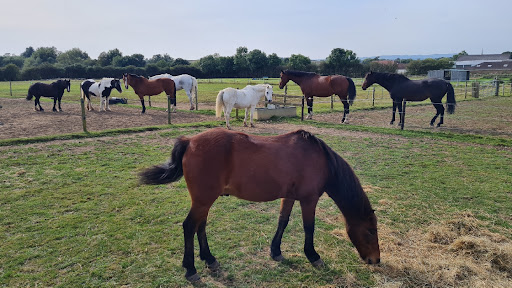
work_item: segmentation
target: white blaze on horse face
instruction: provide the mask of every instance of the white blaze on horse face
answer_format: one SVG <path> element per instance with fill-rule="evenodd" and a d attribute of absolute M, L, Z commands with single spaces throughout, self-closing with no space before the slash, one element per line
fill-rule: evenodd
<path fill-rule="evenodd" d="M 273 91 L 273 87 L 270 85 L 268 85 L 266 89 L 266 93 L 265 94 L 266 98 L 268 101 L 269 102 L 273 101 L 272 100 Z"/>

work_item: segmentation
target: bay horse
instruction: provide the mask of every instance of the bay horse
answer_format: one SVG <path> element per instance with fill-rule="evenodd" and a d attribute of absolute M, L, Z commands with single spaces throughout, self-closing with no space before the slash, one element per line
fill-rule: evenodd
<path fill-rule="evenodd" d="M 175 82 L 171 79 L 167 78 L 163 78 L 152 80 L 148 80 L 147 78 L 138 75 L 125 73 L 123 76 L 123 81 L 127 90 L 131 86 L 140 99 L 142 107 L 141 113 L 144 114 L 146 109 L 144 102 L 144 96 L 150 96 L 157 95 L 163 92 L 165 92 L 167 96 L 171 98 L 171 103 L 174 107 L 173 108 L 174 112 L 176 109 L 176 91 Z"/>
<path fill-rule="evenodd" d="M 274 261 L 282 261 L 281 244 L 282 237 L 295 201 L 300 201 L 305 237 L 304 251 L 307 258 L 315 267 L 324 266 L 323 262 L 314 248 L 313 239 L 315 220 L 315 209 L 321 195 L 325 192 L 332 198 L 345 217 L 347 233 L 362 259 L 368 264 L 380 263 L 380 252 L 377 231 L 377 219 L 373 209 L 356 175 L 348 163 L 344 160 L 323 141 L 312 134 L 303 130 L 276 136 L 258 136 L 235 132 L 220 128 L 214 128 L 189 138 L 182 136 L 175 142 L 170 159 L 167 163 L 145 169 L 139 175 L 141 184 L 163 184 L 177 181 L 184 175 L 192 203 L 190 210 L 183 224 L 185 248 L 182 265 L 186 270 L 185 277 L 190 281 L 200 280 L 194 264 L 194 235 L 197 234 L 200 250 L 199 256 L 212 271 L 220 266 L 210 251 L 205 230 L 207 218 L 210 208 L 220 195 L 232 195 L 241 199 L 258 202 L 272 201 L 281 198 L 281 206 L 277 229 L 271 243 L 270 256 Z"/>
<path fill-rule="evenodd" d="M 256 85 L 248 85 L 242 89 L 237 89 L 229 87 L 222 90 L 218 94 L 216 100 L 216 117 L 220 118 L 223 111 L 226 122 L 226 128 L 231 129 L 229 122 L 231 112 L 233 108 L 245 108 L 244 126 L 247 127 L 247 119 L 249 108 L 250 110 L 250 123 L 251 127 L 254 127 L 253 120 L 253 115 L 260 98 L 264 95 L 269 104 L 272 100 L 273 88 L 270 84 L 260 84 Z"/>
<path fill-rule="evenodd" d="M 35 97 L 34 111 L 45 111 L 41 106 L 40 101 L 41 96 L 45 97 L 49 97 L 54 99 L 53 112 L 62 112 L 61 104 L 61 100 L 65 89 L 69 94 L 70 90 L 70 80 L 58 80 L 50 84 L 38 82 L 33 84 L 29 87 L 26 99 L 30 100 Z M 56 104 L 58 100 L 58 111 L 56 108 Z"/>
<path fill-rule="evenodd" d="M 307 119 L 312 119 L 313 111 L 313 96 L 322 97 L 328 97 L 335 94 L 339 97 L 344 107 L 344 113 L 341 122 L 344 123 L 348 123 L 349 108 L 356 96 L 356 91 L 354 83 L 351 78 L 340 75 L 321 76 L 315 73 L 289 70 L 282 70 L 280 74 L 280 79 L 279 88 L 282 89 L 287 83 L 290 80 L 299 85 L 303 94 L 306 99 L 308 108 L 308 114 Z"/>
<path fill-rule="evenodd" d="M 402 101 L 422 101 L 430 98 L 431 101 L 437 112 L 435 116 L 431 119 L 430 126 L 433 126 L 437 117 L 440 116 L 440 119 L 437 125 L 439 128 L 444 122 L 444 110 L 442 99 L 446 93 L 447 97 L 447 110 L 449 114 L 454 114 L 456 103 L 453 86 L 448 82 L 442 79 L 434 79 L 412 80 L 401 74 L 373 72 L 371 71 L 365 75 L 364 81 L 361 89 L 365 90 L 376 82 L 388 91 L 393 102 L 393 106 L 392 119 L 390 124 L 394 124 L 396 109 L 398 108 L 401 125 L 403 123 L 402 106 Z"/>
<path fill-rule="evenodd" d="M 115 89 L 120 93 L 122 93 L 121 84 L 119 79 L 111 78 L 104 78 L 97 82 L 92 79 L 84 80 L 80 85 L 81 89 L 81 95 L 82 99 L 87 98 L 87 110 L 89 111 L 94 110 L 91 103 L 90 98 L 91 94 L 93 96 L 100 97 L 100 111 L 112 111 L 109 107 L 109 98 L 112 90 Z"/>
<path fill-rule="evenodd" d="M 182 89 L 185 90 L 190 102 L 190 110 L 194 110 L 195 108 L 193 101 L 193 99 L 197 99 L 197 86 L 198 86 L 196 78 L 192 76 L 187 74 L 183 74 L 175 76 L 165 73 L 167 74 L 161 74 L 153 76 L 148 79 L 152 80 L 162 78 L 168 78 L 172 79 L 175 83 L 176 87 L 176 92 Z"/>

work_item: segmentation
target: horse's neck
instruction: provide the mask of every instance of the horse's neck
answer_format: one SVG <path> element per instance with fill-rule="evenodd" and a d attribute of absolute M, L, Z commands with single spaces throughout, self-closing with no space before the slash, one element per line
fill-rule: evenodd
<path fill-rule="evenodd" d="M 404 81 L 406 79 L 401 79 L 397 77 L 393 77 L 390 75 L 382 74 L 382 76 L 376 82 L 387 90 L 390 91 L 395 85 Z"/>

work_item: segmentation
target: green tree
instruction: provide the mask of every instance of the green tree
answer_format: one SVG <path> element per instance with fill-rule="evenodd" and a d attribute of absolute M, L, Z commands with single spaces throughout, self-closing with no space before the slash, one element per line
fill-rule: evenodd
<path fill-rule="evenodd" d="M 155 64 L 159 67 L 163 68 L 164 67 L 169 67 L 173 65 L 174 65 L 175 60 L 170 56 L 167 54 L 161 55 L 163 54 L 155 54 L 157 55 L 153 55 L 152 58 L 151 58 L 147 60 L 147 64 Z"/>
<path fill-rule="evenodd" d="M 248 77 L 250 71 L 249 70 L 249 64 L 247 58 L 248 51 L 247 47 L 239 47 L 236 49 L 236 53 L 234 56 L 234 69 L 237 77 Z"/>
<path fill-rule="evenodd" d="M 213 54 L 215 55 L 210 55 L 203 57 L 199 59 L 199 66 L 201 70 L 205 77 L 209 77 L 210 78 L 218 76 L 220 73 L 219 69 L 219 64 L 218 60 L 219 56 L 218 54 Z"/>
<path fill-rule="evenodd" d="M 27 47 L 23 53 L 22 52 L 20 56 L 24 58 L 28 58 L 31 57 L 35 50 L 34 49 L 32 46 L 28 46 L 30 47 Z"/>
<path fill-rule="evenodd" d="M 247 54 L 247 60 L 249 68 L 253 76 L 258 77 L 265 76 L 262 74 L 264 74 L 268 64 L 268 60 L 266 54 L 260 50 L 256 49 L 254 49 Z"/>
<path fill-rule="evenodd" d="M 182 58 L 176 58 L 176 59 L 172 65 L 172 66 L 185 65 L 190 65 L 190 62 L 189 61 Z"/>
<path fill-rule="evenodd" d="M 102 52 L 98 57 L 98 64 L 101 66 L 108 66 L 113 64 L 112 62 L 115 57 L 118 56 L 123 56 L 121 52 L 116 48 L 116 49 L 109 50 L 108 52 Z"/>
<path fill-rule="evenodd" d="M 331 51 L 330 55 L 326 59 L 326 68 L 328 68 L 330 73 L 328 74 L 338 74 L 347 75 L 355 69 L 360 63 L 359 59 L 357 57 L 356 53 L 350 50 L 346 50 L 341 48 L 336 48 Z"/>
<path fill-rule="evenodd" d="M 300 54 L 292 54 L 288 61 L 288 67 L 293 70 L 302 70 L 300 71 L 310 70 L 311 62 L 310 58 Z"/>
<path fill-rule="evenodd" d="M 20 71 L 19 67 L 14 64 L 8 64 L 3 70 L 3 78 L 9 81 L 13 81 L 18 80 L 20 75 Z"/>
<path fill-rule="evenodd" d="M 63 66 L 67 66 L 79 64 L 83 64 L 86 61 L 91 59 L 87 53 L 78 48 L 73 48 L 70 50 L 66 51 L 62 53 L 57 56 L 57 63 Z"/>
<path fill-rule="evenodd" d="M 25 60 L 24 68 L 41 66 L 42 65 L 49 64 L 53 64 L 57 62 L 57 58 L 60 53 L 57 49 L 56 47 L 39 47 L 34 51 L 30 57 Z"/>

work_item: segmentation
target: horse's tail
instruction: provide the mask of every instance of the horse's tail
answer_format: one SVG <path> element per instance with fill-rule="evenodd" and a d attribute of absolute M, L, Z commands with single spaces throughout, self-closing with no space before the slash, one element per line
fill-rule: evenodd
<path fill-rule="evenodd" d="M 139 173 L 140 183 L 145 184 L 164 184 L 174 182 L 179 180 L 183 175 L 183 168 L 182 163 L 183 157 L 189 145 L 190 140 L 183 136 L 178 138 L 175 144 L 171 154 L 171 159 L 166 163 L 148 168 Z"/>
<path fill-rule="evenodd" d="M 354 100 L 356 97 L 356 90 L 355 85 L 352 79 L 348 77 L 347 76 L 347 80 L 349 84 L 348 89 L 348 94 L 349 104 L 352 105 Z"/>
<path fill-rule="evenodd" d="M 451 83 L 447 82 L 447 111 L 449 114 L 453 114 L 455 110 L 456 102 L 455 98 L 454 91 L 453 87 Z"/>
<path fill-rule="evenodd" d="M 32 87 L 29 87 L 27 97 L 26 95 L 26 100 L 31 100 L 33 97 L 33 93 L 31 92 L 32 88 L 31 90 Z"/>
<path fill-rule="evenodd" d="M 224 90 L 221 90 L 218 94 L 216 100 L 216 117 L 219 118 L 222 116 L 222 110 L 224 106 L 223 96 L 224 94 Z"/>

